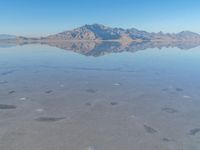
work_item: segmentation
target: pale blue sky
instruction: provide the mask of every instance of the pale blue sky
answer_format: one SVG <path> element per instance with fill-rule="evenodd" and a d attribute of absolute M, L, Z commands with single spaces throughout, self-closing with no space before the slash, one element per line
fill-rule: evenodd
<path fill-rule="evenodd" d="M 30 36 L 42 36 L 63 31 L 87 24 L 99 23 L 115 27 L 131 28 L 132 27 L 145 30 L 152 32 L 157 32 L 161 31 L 168 32 L 178 32 L 182 30 L 189 30 L 200 33 L 200 0 L 0 0 L 0 33 Z"/>

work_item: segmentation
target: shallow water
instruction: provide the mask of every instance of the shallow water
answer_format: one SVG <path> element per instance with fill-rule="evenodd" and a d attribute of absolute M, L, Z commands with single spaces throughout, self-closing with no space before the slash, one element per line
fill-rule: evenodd
<path fill-rule="evenodd" d="M 161 48 L 163 49 L 151 48 L 130 52 L 109 52 L 107 55 L 105 48 L 103 55 L 96 55 L 101 49 L 96 50 L 95 53 L 91 51 L 84 55 L 85 49 L 77 51 L 71 49 L 67 50 L 52 47 L 45 45 L 34 44 L 30 45 L 5 47 L 0 48 L 0 150 L 92 150 L 190 150 L 200 150 L 200 85 L 200 48 L 198 47 L 186 50 L 182 50 L 177 48 Z"/>

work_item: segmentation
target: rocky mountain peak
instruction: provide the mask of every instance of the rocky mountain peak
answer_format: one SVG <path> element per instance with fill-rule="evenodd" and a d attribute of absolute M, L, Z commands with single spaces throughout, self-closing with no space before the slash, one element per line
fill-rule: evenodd
<path fill-rule="evenodd" d="M 109 27 L 101 24 L 97 24 L 87 25 L 87 24 L 83 26 L 69 31 L 65 31 L 57 34 L 41 38 L 37 38 L 42 40 L 55 41 L 53 40 L 60 41 L 106 41 L 110 40 L 115 41 L 119 41 L 123 40 L 124 42 L 127 41 L 178 41 L 192 41 L 190 40 L 200 41 L 200 36 L 199 34 L 188 31 L 183 31 L 177 34 L 173 33 L 174 34 L 160 32 L 156 33 L 152 33 L 134 28 L 127 29 L 119 28 L 115 28 Z M 33 40 L 30 38 L 22 38 L 25 39 L 29 39 Z M 2 36 L 0 37 L 4 37 L 6 36 Z"/>

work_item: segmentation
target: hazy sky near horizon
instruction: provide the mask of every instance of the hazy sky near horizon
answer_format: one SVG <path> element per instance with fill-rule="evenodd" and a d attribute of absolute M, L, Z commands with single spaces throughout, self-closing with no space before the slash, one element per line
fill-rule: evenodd
<path fill-rule="evenodd" d="M 178 32 L 184 30 L 189 30 L 200 33 L 200 0 L 0 0 L 0 34 L 11 34 L 29 36 L 42 36 L 72 29 L 85 24 L 89 24 L 98 23 L 114 27 L 130 28 L 132 27 L 153 32 L 157 32 L 161 31 L 168 32 Z"/>

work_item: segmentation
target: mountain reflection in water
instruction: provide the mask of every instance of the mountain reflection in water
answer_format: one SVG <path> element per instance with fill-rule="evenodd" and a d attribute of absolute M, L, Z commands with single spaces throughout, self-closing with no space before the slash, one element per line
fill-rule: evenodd
<path fill-rule="evenodd" d="M 10 42 L 4 43 L 6 42 L 0 42 L 0 47 L 10 47 L 18 45 L 36 44 L 47 45 L 48 45 L 52 47 L 56 47 L 64 50 L 71 51 L 87 56 L 93 56 L 97 57 L 105 55 L 112 53 L 133 52 L 131 53 L 135 52 L 148 49 L 149 48 L 156 48 L 160 49 L 165 48 L 174 48 L 174 47 L 178 48 L 182 50 L 188 50 L 199 46 L 200 44 L 198 41 L 153 41 L 133 42 L 118 42 L 106 41 L 108 42 L 102 41 L 31 41 L 24 42 L 26 41 L 22 42 Z"/>

